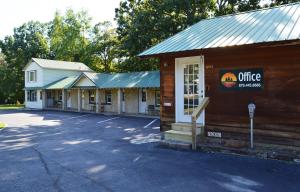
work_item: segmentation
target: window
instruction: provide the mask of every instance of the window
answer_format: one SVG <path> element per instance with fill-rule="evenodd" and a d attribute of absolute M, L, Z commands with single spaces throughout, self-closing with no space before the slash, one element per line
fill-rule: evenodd
<path fill-rule="evenodd" d="M 155 106 L 158 106 L 156 107 L 160 106 L 160 91 L 155 91 Z"/>
<path fill-rule="evenodd" d="M 34 71 L 27 71 L 27 74 L 28 82 L 36 82 L 37 78 L 36 70 L 32 70 Z"/>
<path fill-rule="evenodd" d="M 35 90 L 28 90 L 27 93 L 27 101 L 32 102 L 38 101 L 37 100 L 37 91 Z"/>
<path fill-rule="evenodd" d="M 59 91 L 58 96 L 58 101 L 62 101 L 62 93 L 63 92 Z"/>
<path fill-rule="evenodd" d="M 40 100 L 43 100 L 43 93 L 44 92 L 40 91 Z"/>
<path fill-rule="evenodd" d="M 146 89 L 142 89 L 142 102 L 146 102 Z"/>
<path fill-rule="evenodd" d="M 123 88 L 122 93 L 122 101 L 125 101 L 125 90 Z"/>
<path fill-rule="evenodd" d="M 105 103 L 107 104 L 111 104 L 111 103 L 112 97 L 111 99 L 112 96 L 111 91 L 106 91 L 105 94 Z"/>
<path fill-rule="evenodd" d="M 89 102 L 90 104 L 94 104 L 95 102 L 95 92 L 93 91 L 89 91 Z"/>

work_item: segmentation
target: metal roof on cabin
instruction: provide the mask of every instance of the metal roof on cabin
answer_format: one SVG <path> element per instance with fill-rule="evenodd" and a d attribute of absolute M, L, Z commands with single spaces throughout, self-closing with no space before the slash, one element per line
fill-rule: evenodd
<path fill-rule="evenodd" d="M 160 87 L 160 72 L 158 71 L 145 71 L 143 72 L 119 73 L 106 74 L 104 73 L 85 73 L 87 77 L 88 77 L 96 84 L 98 88 L 156 88 Z"/>
<path fill-rule="evenodd" d="M 78 62 L 60 61 L 56 60 L 52 60 L 36 58 L 32 58 L 32 61 L 36 62 L 39 65 L 44 68 L 55 69 L 69 70 L 82 71 L 92 71 L 89 67 L 82 63 Z"/>
<path fill-rule="evenodd" d="M 64 78 L 49 84 L 45 86 L 44 85 L 44 89 L 66 89 L 70 88 L 71 85 L 78 79 L 80 75 L 76 76 L 74 76 L 66 77 Z"/>
<path fill-rule="evenodd" d="M 160 71 L 146 71 L 144 72 L 119 73 L 106 74 L 104 73 L 95 73 L 85 72 L 80 75 L 76 76 L 66 77 L 54 82 L 47 85 L 42 88 L 45 89 L 68 89 L 72 87 L 76 82 L 80 78 L 84 75 L 88 78 L 94 83 L 95 83 L 98 88 L 154 88 L 160 88 Z"/>
<path fill-rule="evenodd" d="M 263 9 L 225 16 L 202 20 L 199 22 L 160 43 L 141 53 L 139 56 L 155 55 L 163 53 L 178 52 L 192 50 L 212 48 L 259 43 L 289 40 L 300 40 L 300 2 L 297 3 L 289 4 L 271 8 Z"/>

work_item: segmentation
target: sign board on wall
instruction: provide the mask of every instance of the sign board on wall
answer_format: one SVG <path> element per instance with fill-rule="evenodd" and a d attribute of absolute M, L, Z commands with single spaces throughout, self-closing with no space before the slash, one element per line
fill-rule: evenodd
<path fill-rule="evenodd" d="M 255 68 L 251 69 L 237 69 L 231 70 L 225 69 L 220 70 L 219 76 L 221 90 L 227 91 L 234 90 L 262 90 L 264 86 L 264 78 L 263 69 L 261 68 Z"/>

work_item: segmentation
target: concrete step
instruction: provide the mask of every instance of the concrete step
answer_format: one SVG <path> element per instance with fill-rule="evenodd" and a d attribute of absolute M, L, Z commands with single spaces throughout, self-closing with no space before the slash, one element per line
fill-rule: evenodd
<path fill-rule="evenodd" d="M 165 140 L 168 141 L 179 141 L 189 143 L 193 142 L 192 141 L 192 133 L 190 132 L 182 131 L 170 130 L 165 132 L 164 131 Z"/>
<path fill-rule="evenodd" d="M 191 123 L 172 123 L 172 130 L 179 131 L 187 132 L 191 132 L 192 128 L 192 127 Z M 197 135 L 203 133 L 204 127 L 202 124 L 197 124 L 196 133 Z"/>

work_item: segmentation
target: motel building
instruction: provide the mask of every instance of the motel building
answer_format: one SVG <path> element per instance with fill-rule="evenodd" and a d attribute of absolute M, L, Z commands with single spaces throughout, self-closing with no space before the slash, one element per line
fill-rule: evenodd
<path fill-rule="evenodd" d="M 96 73 L 82 63 L 60 61 L 32 58 L 30 62 L 24 67 L 25 77 L 25 102 L 26 108 L 35 109 L 45 109 L 71 111 L 100 113 L 123 114 L 138 114 L 154 116 L 158 116 L 160 111 L 160 75 L 158 71 L 151 71 L 127 73 Z"/>
<path fill-rule="evenodd" d="M 300 143 L 300 2 L 281 6 L 202 20 L 181 32 L 146 50 L 139 55 L 142 58 L 156 57 L 160 60 L 161 131 L 165 132 L 165 140 L 171 142 L 191 142 L 194 149 L 200 145 L 214 145 L 224 147 L 244 148 L 249 149 L 251 145 L 251 133 L 253 133 L 253 147 L 286 147 L 299 151 Z M 253 116 L 253 132 L 250 127 L 250 115 Z"/>

